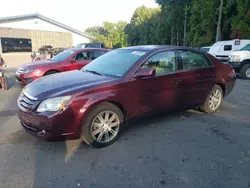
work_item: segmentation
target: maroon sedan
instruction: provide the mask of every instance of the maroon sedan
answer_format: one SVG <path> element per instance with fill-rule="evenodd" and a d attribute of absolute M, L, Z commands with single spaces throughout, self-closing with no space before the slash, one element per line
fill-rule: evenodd
<path fill-rule="evenodd" d="M 62 52 L 55 56 L 51 59 L 49 60 L 45 60 L 37 61 L 25 64 L 24 64 L 19 68 L 17 69 L 16 74 L 16 78 L 17 82 L 22 84 L 25 85 L 33 81 L 38 78 L 49 75 L 61 72 L 69 71 L 74 70 L 79 70 L 93 60 L 107 52 L 108 50 L 104 49 L 100 49 L 90 48 L 88 49 L 69 49 Z"/>
<path fill-rule="evenodd" d="M 26 86 L 22 92 L 18 100 L 19 112 L 18 114 L 24 129 L 31 133 L 48 140 L 63 136 L 67 138 L 74 137 L 80 138 L 90 145 L 96 147 L 103 147 L 112 144 L 118 137 L 125 121 L 132 118 L 154 111 L 179 109 L 183 110 L 198 107 L 203 111 L 207 113 L 213 113 L 218 110 L 223 100 L 232 90 L 235 84 L 236 78 L 234 70 L 230 65 L 222 63 L 217 59 L 205 52 L 198 50 L 181 47 L 163 46 L 138 46 L 114 50 L 105 54 L 88 64 L 80 71 L 72 71 L 65 73 L 60 73 L 39 79 Z"/>

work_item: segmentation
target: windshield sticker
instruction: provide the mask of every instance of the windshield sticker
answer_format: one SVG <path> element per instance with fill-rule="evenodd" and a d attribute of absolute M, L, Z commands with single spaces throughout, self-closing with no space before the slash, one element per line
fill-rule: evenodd
<path fill-rule="evenodd" d="M 146 53 L 145 52 L 139 51 L 133 51 L 132 54 L 142 56 Z"/>

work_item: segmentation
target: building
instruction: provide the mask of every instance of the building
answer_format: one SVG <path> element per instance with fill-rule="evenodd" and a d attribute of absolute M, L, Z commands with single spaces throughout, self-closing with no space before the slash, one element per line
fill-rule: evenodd
<path fill-rule="evenodd" d="M 19 51 L 26 52 L 36 51 L 39 48 L 44 45 L 50 45 L 53 47 L 60 47 L 65 48 L 76 45 L 80 43 L 90 42 L 89 41 L 94 38 L 82 32 L 56 21 L 37 13 L 25 15 L 0 18 L 0 53 L 15 52 Z"/>

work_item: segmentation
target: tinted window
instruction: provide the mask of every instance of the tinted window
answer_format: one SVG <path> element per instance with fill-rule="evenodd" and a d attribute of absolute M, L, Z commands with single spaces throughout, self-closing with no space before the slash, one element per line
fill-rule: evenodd
<path fill-rule="evenodd" d="M 100 48 L 100 44 L 98 43 L 88 43 L 90 44 L 86 44 L 85 47 L 86 48 Z"/>
<path fill-rule="evenodd" d="M 182 66 L 184 70 L 191 70 L 201 68 L 210 67 L 212 65 L 210 61 L 201 53 L 189 51 L 180 51 L 180 54 L 182 62 Z"/>
<path fill-rule="evenodd" d="M 101 48 L 105 48 L 106 47 L 102 44 L 101 43 Z"/>
<path fill-rule="evenodd" d="M 32 44 L 31 39 L 14 38 L 1 38 L 2 51 L 3 53 L 12 52 L 31 52 L 32 50 Z"/>
<path fill-rule="evenodd" d="M 224 47 L 224 51 L 231 51 L 232 49 L 232 45 L 225 45 Z"/>
<path fill-rule="evenodd" d="M 237 40 L 233 43 L 236 45 L 240 45 L 240 40 Z"/>
<path fill-rule="evenodd" d="M 74 57 L 76 61 L 79 61 L 90 60 L 90 52 L 84 51 L 85 52 L 81 52 L 75 55 L 75 57 Z"/>
<path fill-rule="evenodd" d="M 156 70 L 156 75 L 162 75 L 167 74 L 173 72 L 175 72 L 177 69 L 177 60 L 176 55 L 174 51 L 168 51 L 166 52 L 162 52 L 157 54 L 153 56 L 144 64 L 143 63 L 143 67 L 148 67 L 152 68 Z"/>
<path fill-rule="evenodd" d="M 74 51 L 72 50 L 66 50 L 62 52 L 55 56 L 50 60 L 55 61 L 63 61 L 68 58 L 68 57 L 74 53 Z"/>
<path fill-rule="evenodd" d="M 83 68 L 83 72 L 85 70 L 96 71 L 96 72 L 104 74 L 104 75 L 119 76 L 119 77 L 125 75 L 125 73 L 147 52 L 141 51 L 137 51 L 125 49 L 117 49 L 119 50 L 114 50 L 105 54 L 94 60 Z"/>
<path fill-rule="evenodd" d="M 104 54 L 106 52 L 100 51 L 92 51 L 91 61 L 92 60 L 93 60 Z"/>

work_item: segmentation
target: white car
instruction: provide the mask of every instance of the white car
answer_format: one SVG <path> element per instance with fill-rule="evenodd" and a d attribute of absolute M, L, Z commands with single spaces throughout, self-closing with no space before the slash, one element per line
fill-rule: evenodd
<path fill-rule="evenodd" d="M 229 63 L 234 67 L 235 71 L 235 72 L 239 73 L 239 76 L 244 79 L 250 79 L 250 43 L 238 51 L 233 52 L 230 57 Z"/>
<path fill-rule="evenodd" d="M 250 44 L 250 40 L 241 40 L 235 39 L 237 40 L 221 41 L 217 42 L 210 47 L 209 53 L 219 59 L 223 62 L 227 62 L 229 61 L 229 57 L 234 51 L 238 51 L 239 50 L 248 44 Z"/>

